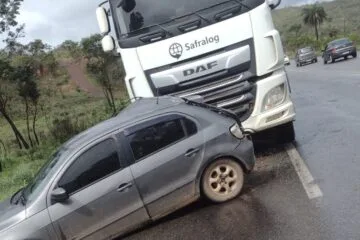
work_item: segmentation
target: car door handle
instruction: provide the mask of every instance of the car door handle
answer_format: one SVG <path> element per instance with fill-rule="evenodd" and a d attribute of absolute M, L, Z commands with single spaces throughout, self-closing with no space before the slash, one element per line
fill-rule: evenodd
<path fill-rule="evenodd" d="M 185 157 L 191 157 L 197 154 L 200 150 L 201 149 L 197 148 L 195 149 L 191 149 L 186 152 Z"/>
<path fill-rule="evenodd" d="M 118 187 L 117 192 L 123 192 L 131 188 L 133 184 L 131 183 L 126 183 L 122 184 Z"/>

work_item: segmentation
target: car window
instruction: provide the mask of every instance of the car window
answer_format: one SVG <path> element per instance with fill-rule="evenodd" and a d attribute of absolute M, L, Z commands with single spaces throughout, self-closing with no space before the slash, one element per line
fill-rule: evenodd
<path fill-rule="evenodd" d="M 113 173 L 118 171 L 121 169 L 120 162 L 117 151 L 116 142 L 112 139 L 108 139 L 92 147 L 75 160 L 75 161 L 69 168 L 62 177 L 57 186 L 64 188 L 67 192 L 69 194 L 73 193 L 94 183 Z"/>
<path fill-rule="evenodd" d="M 187 136 L 196 134 L 197 130 L 196 124 L 192 121 L 188 119 L 183 119 L 179 118 L 173 120 L 160 122 L 153 125 L 137 131 L 128 136 L 129 141 L 135 160 L 137 161 L 164 148 L 177 142 Z"/>

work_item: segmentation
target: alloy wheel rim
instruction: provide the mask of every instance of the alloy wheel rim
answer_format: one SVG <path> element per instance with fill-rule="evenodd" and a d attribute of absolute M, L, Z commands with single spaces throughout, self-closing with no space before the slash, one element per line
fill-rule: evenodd
<path fill-rule="evenodd" d="M 221 166 L 217 166 L 213 169 L 212 169 L 208 179 L 211 190 L 215 193 L 221 195 L 226 195 L 230 194 L 234 192 L 238 186 L 238 182 L 239 178 L 235 170 L 232 166 L 228 165 L 219 165 Z"/>

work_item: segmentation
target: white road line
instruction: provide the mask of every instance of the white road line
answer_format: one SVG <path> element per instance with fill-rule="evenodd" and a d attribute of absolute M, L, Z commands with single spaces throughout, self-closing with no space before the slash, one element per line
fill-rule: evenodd
<path fill-rule="evenodd" d="M 296 171 L 303 186 L 309 198 L 310 199 L 322 198 L 323 194 L 319 186 L 314 181 L 314 179 L 307 166 L 305 162 L 300 155 L 293 144 L 289 144 L 285 146 L 285 148 Z"/>

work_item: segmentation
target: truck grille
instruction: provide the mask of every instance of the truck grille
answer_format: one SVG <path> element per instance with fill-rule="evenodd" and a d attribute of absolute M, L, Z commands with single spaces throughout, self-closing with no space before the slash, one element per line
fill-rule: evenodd
<path fill-rule="evenodd" d="M 199 95 L 203 97 L 205 103 L 213 105 L 219 107 L 231 110 L 238 115 L 241 121 L 248 119 L 253 111 L 255 103 L 256 89 L 255 84 L 245 79 L 243 74 L 238 75 L 234 76 L 228 78 L 205 85 L 172 94 L 173 96 L 182 97 L 188 97 L 194 95 Z"/>

